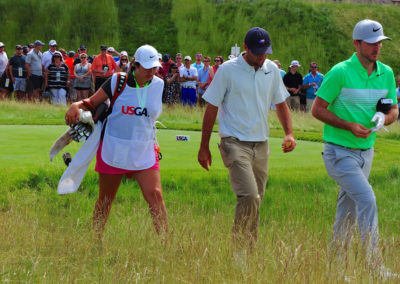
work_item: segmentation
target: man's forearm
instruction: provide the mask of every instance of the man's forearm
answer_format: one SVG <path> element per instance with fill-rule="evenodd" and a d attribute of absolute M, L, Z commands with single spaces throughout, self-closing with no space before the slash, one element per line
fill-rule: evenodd
<path fill-rule="evenodd" d="M 399 112 L 398 107 L 397 105 L 393 105 L 388 114 L 385 115 L 385 125 L 388 125 L 392 123 L 396 120 L 397 120 Z"/>
<path fill-rule="evenodd" d="M 213 127 L 215 122 L 218 111 L 218 107 L 208 104 L 203 119 L 202 130 L 201 147 L 209 148 L 209 143 L 212 132 Z"/>
<path fill-rule="evenodd" d="M 276 104 L 276 110 L 279 121 L 283 128 L 286 135 L 290 135 L 293 134 L 292 128 L 292 124 L 290 115 L 290 111 L 285 101 L 284 103 Z"/>

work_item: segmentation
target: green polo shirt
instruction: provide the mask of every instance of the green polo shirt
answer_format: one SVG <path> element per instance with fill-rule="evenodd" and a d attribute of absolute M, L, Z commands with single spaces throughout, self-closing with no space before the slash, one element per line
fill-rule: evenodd
<path fill-rule="evenodd" d="M 373 116 L 376 112 L 376 104 L 380 98 L 389 98 L 393 100 L 393 104 L 397 104 L 395 81 L 394 75 L 392 70 L 389 66 L 377 61 L 377 67 L 369 77 L 367 71 L 361 64 L 355 52 L 351 58 L 336 65 L 327 73 L 321 86 L 316 95 L 329 103 L 328 110 L 332 112 L 342 119 L 348 121 L 358 123 L 368 128 L 373 128 L 376 124 L 370 122 Z M 323 137 L 325 141 L 351 148 L 368 149 L 374 145 L 376 137 L 376 132 L 371 133 L 366 139 L 356 137 L 350 131 L 337 128 L 325 123 Z"/>

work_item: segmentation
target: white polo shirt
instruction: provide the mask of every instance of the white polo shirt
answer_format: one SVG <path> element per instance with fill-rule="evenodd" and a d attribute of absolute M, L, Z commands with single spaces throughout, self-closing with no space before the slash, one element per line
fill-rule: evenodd
<path fill-rule="evenodd" d="M 46 70 L 51 63 L 52 57 L 54 53 L 49 50 L 45 52 L 44 52 L 42 56 L 42 65 L 44 66 L 44 70 L 45 68 Z"/>
<path fill-rule="evenodd" d="M 0 52 L 0 76 L 2 75 L 6 68 L 8 62 L 8 58 L 6 53 L 4 50 L 1 54 Z"/>
<path fill-rule="evenodd" d="M 242 53 L 239 57 L 228 61 L 221 65 L 216 73 L 215 77 L 203 96 L 206 101 L 215 106 L 219 107 L 218 117 L 219 121 L 219 133 L 221 137 L 227 137 L 232 136 L 237 138 L 242 141 L 247 141 L 258 142 L 267 140 L 269 136 L 268 115 L 271 103 L 276 104 L 282 103 L 289 95 L 283 83 L 279 70 L 273 62 L 267 59 L 262 66 L 257 71 L 244 60 Z"/>
<path fill-rule="evenodd" d="M 189 77 L 198 76 L 198 73 L 196 68 L 192 66 L 188 67 L 190 68 L 185 68 L 184 64 L 182 68 L 179 68 L 180 76 L 181 77 L 185 76 Z M 187 88 L 196 88 L 196 80 L 192 81 L 190 81 L 182 82 L 181 85 L 182 87 Z"/>

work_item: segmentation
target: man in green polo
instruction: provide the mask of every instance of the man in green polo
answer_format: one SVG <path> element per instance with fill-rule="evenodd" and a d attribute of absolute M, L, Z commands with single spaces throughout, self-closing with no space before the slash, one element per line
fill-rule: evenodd
<path fill-rule="evenodd" d="M 340 191 L 338 196 L 336 218 L 334 225 L 334 240 L 341 244 L 346 244 L 351 238 L 357 221 L 361 240 L 369 253 L 377 254 L 378 234 L 378 226 L 377 209 L 374 191 L 368 181 L 374 153 L 374 145 L 377 131 L 396 120 L 398 112 L 394 74 L 391 68 L 377 60 L 382 46 L 382 41 L 391 39 L 383 35 L 383 28 L 380 23 L 370 20 L 364 20 L 357 23 L 353 32 L 353 41 L 356 51 L 351 58 L 336 65 L 327 73 L 319 90 L 312 109 L 313 116 L 325 123 L 323 136 L 325 143 L 323 158 L 327 172 L 340 186 Z M 377 109 L 377 102 L 382 98 L 391 99 L 389 111 L 385 114 Z"/>

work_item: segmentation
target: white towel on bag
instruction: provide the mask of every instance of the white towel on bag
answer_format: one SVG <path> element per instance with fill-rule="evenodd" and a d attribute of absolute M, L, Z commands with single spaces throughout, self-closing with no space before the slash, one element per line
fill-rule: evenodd
<path fill-rule="evenodd" d="M 57 189 L 59 195 L 64 194 L 73 193 L 77 191 L 82 181 L 93 158 L 96 154 L 100 141 L 103 123 L 99 120 L 95 125 L 92 133 L 87 140 L 76 154 L 72 160 L 68 167 L 63 174 L 60 180 Z"/>

